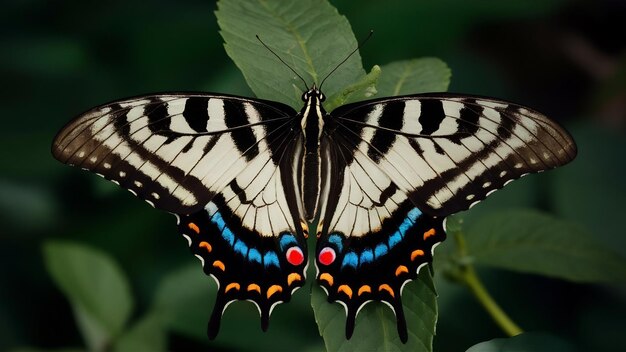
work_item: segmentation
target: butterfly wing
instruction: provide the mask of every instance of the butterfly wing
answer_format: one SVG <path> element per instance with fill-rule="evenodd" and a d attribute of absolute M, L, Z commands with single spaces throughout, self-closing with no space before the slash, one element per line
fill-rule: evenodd
<path fill-rule="evenodd" d="M 508 182 L 527 174 L 557 167 L 571 161 L 576 156 L 576 147 L 570 135 L 561 127 L 538 112 L 516 104 L 486 98 L 439 94 L 409 96 L 375 100 L 364 103 L 347 105 L 332 112 L 345 131 L 362 139 L 359 149 L 366 153 L 400 188 L 408 193 L 411 200 L 425 212 L 431 215 L 445 216 L 468 208 Z"/>
<path fill-rule="evenodd" d="M 277 303 L 288 301 L 293 291 L 303 285 L 306 262 L 306 245 L 300 224 L 301 205 L 293 186 L 293 161 L 301 149 L 301 135 L 294 128 L 296 112 L 284 104 L 229 96 L 204 94 L 171 94 L 147 96 L 107 104 L 89 111 L 69 123 L 56 137 L 53 144 L 53 154 L 60 161 L 95 172 L 129 190 L 155 207 L 178 215 L 180 232 L 188 239 L 191 250 L 202 262 L 205 273 L 212 276 L 219 285 L 216 302 L 209 326 L 209 337 L 216 337 L 224 309 L 232 300 L 252 300 L 259 309 L 263 330 L 267 329 L 271 311 Z"/>
<path fill-rule="evenodd" d="M 508 182 L 526 174 L 556 167 L 572 160 L 576 154 L 575 144 L 565 130 L 539 113 L 518 105 L 484 98 L 439 94 L 408 96 L 375 100 L 342 106 L 331 113 L 325 126 L 324 156 L 330 165 L 327 178 L 328 200 L 322 212 L 320 238 L 316 249 L 317 280 L 328 293 L 330 301 L 338 301 L 346 307 L 347 316 L 346 333 L 350 337 L 359 308 L 371 300 L 383 301 L 393 308 L 402 342 L 407 340 L 406 324 L 402 310 L 401 293 L 404 284 L 415 277 L 420 267 L 431 261 L 434 246 L 445 239 L 443 221 L 446 216 L 468 208 Z"/>

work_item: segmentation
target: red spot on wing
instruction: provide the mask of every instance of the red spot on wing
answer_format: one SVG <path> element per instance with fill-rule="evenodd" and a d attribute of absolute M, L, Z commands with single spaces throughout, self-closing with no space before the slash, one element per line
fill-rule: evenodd
<path fill-rule="evenodd" d="M 291 264 L 295 266 L 300 265 L 304 261 L 304 257 L 303 253 L 301 249 L 297 247 L 292 247 L 287 250 L 286 255 L 287 261 Z"/>
<path fill-rule="evenodd" d="M 324 265 L 328 265 L 332 264 L 335 260 L 336 259 L 336 255 L 335 250 L 329 247 L 324 247 L 320 252 L 318 256 L 318 259 L 320 263 Z"/>

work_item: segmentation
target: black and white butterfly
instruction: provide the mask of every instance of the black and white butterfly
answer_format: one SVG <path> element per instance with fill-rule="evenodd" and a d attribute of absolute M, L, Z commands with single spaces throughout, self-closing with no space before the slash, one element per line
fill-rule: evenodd
<path fill-rule="evenodd" d="M 342 303 L 347 313 L 346 336 L 351 337 L 359 310 L 369 301 L 381 301 L 393 308 L 401 341 L 407 342 L 407 328 L 401 301 L 403 285 L 414 279 L 421 268 L 432 261 L 433 248 L 445 239 L 444 222 L 446 216 L 467 209 L 516 178 L 565 164 L 576 156 L 576 147 L 568 132 L 542 114 L 520 105 L 487 98 L 441 93 L 382 98 L 345 105 L 327 114 L 323 107 L 324 95 L 315 85 L 301 96 L 305 106 L 298 112 L 283 103 L 219 94 L 174 93 L 143 96 L 105 104 L 80 115 L 61 130 L 54 140 L 52 151 L 57 160 L 98 173 L 125 188 L 155 207 L 177 215 L 179 229 L 205 270 L 218 284 L 217 297 L 207 332 L 212 339 L 217 335 L 222 315 L 227 305 L 237 299 L 254 301 L 260 313 L 262 329 L 267 330 L 272 309 L 279 303 L 288 302 L 295 290 L 304 285 L 308 262 L 306 240 L 310 234 L 317 237 L 314 263 L 317 270 L 316 280 L 327 293 L 329 301 Z"/>

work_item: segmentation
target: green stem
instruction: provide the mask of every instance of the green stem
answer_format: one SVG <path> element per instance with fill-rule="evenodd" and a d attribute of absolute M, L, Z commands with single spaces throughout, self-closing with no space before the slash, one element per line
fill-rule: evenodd
<path fill-rule="evenodd" d="M 509 336 L 515 336 L 524 332 L 502 309 L 495 301 L 482 283 L 471 263 L 460 264 L 459 270 L 455 273 L 454 278 L 468 287 L 472 293 L 500 328 Z M 457 243 L 457 247 L 460 258 L 467 258 L 467 249 L 465 239 L 461 231 L 454 231 L 453 234 Z"/>
<path fill-rule="evenodd" d="M 463 281 L 480 303 L 486 310 L 499 327 L 510 337 L 521 334 L 523 331 L 502 309 L 488 292 L 480 280 L 472 266 L 467 267 L 462 276 Z"/>

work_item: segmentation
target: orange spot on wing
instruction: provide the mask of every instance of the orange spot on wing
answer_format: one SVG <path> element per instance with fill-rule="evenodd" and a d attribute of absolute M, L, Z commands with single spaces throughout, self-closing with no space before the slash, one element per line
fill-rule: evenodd
<path fill-rule="evenodd" d="M 228 284 L 225 288 L 225 292 L 226 294 L 229 290 L 234 289 L 237 291 L 239 291 L 240 287 L 240 284 L 235 282 Z"/>
<path fill-rule="evenodd" d="M 251 284 L 247 286 L 247 291 L 257 291 L 260 295 L 261 291 L 260 286 L 256 284 Z"/>
<path fill-rule="evenodd" d="M 432 228 L 431 229 L 425 232 L 424 231 L 423 239 L 425 240 L 429 238 L 430 237 L 435 235 L 435 230 L 436 229 Z"/>
<path fill-rule="evenodd" d="M 301 275 L 297 273 L 289 273 L 287 281 L 288 281 L 288 285 L 290 285 L 295 281 L 300 281 L 301 279 Z"/>
<path fill-rule="evenodd" d="M 200 230 L 198 226 L 194 223 L 190 222 L 188 225 L 189 229 L 191 229 L 193 231 L 197 234 L 201 233 L 200 232 Z"/>
<path fill-rule="evenodd" d="M 408 269 L 407 267 L 403 265 L 399 265 L 396 270 L 395 273 L 396 276 L 398 276 L 403 273 L 408 273 Z"/>
<path fill-rule="evenodd" d="M 368 285 L 364 285 L 360 287 L 358 291 L 358 296 L 360 296 L 364 293 L 371 293 L 371 287 Z"/>
<path fill-rule="evenodd" d="M 279 285 L 272 285 L 267 291 L 267 297 L 268 299 L 273 295 L 276 293 L 278 293 L 282 292 L 282 287 Z"/>
<path fill-rule="evenodd" d="M 337 292 L 342 292 L 346 294 L 349 298 L 352 298 L 352 293 L 353 293 L 351 288 L 347 285 L 340 285 L 338 288 Z"/>
<path fill-rule="evenodd" d="M 208 242 L 204 241 L 203 241 L 199 243 L 199 247 L 204 248 L 210 253 L 212 251 L 212 247 Z"/>
<path fill-rule="evenodd" d="M 418 257 L 420 257 L 424 255 L 424 251 L 419 249 L 415 250 L 411 253 L 411 261 L 413 261 Z"/>
<path fill-rule="evenodd" d="M 391 287 L 387 284 L 381 284 L 378 289 L 381 293 L 383 290 L 388 292 L 391 296 L 395 298 L 395 295 Z"/>
<path fill-rule="evenodd" d="M 224 263 L 218 260 L 214 261 L 212 265 L 217 268 L 222 269 L 220 270 L 225 271 L 225 267 Z"/>
<path fill-rule="evenodd" d="M 319 278 L 319 280 L 323 280 L 325 281 L 330 285 L 328 286 L 333 286 L 334 279 L 330 274 L 326 273 L 322 273 Z"/>

